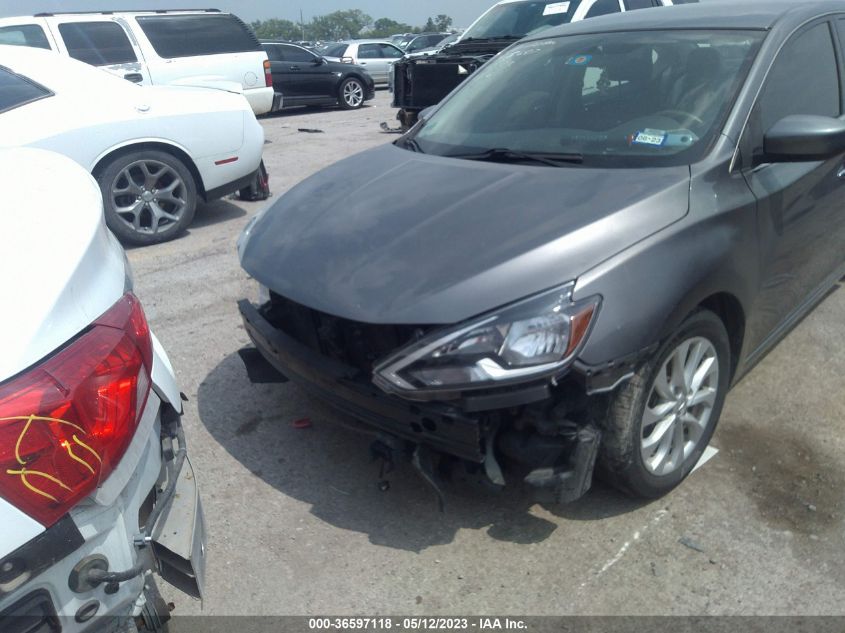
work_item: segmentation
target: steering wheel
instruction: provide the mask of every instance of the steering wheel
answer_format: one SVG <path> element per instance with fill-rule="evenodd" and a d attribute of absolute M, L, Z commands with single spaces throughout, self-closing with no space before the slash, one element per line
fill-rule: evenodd
<path fill-rule="evenodd" d="M 657 115 L 665 115 L 678 121 L 678 123 L 683 124 L 690 120 L 700 125 L 700 126 L 705 127 L 704 121 L 699 117 L 691 113 L 679 110 L 669 109 L 658 112 Z"/>

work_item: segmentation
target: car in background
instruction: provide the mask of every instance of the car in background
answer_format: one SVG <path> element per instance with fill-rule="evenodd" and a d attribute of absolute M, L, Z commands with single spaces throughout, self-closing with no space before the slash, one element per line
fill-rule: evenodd
<path fill-rule="evenodd" d="M 403 50 L 391 43 L 379 40 L 356 40 L 352 41 L 342 42 L 323 49 L 322 55 L 328 60 L 363 66 L 373 79 L 376 85 L 388 85 L 393 64 L 404 56 Z"/>
<path fill-rule="evenodd" d="M 395 34 L 390 37 L 388 41 L 393 44 L 402 48 L 413 39 L 418 34 L 412 33 L 406 33 L 404 34 Z"/>
<path fill-rule="evenodd" d="M 243 96 L 213 89 L 166 86 L 141 86 L 123 80 L 78 61 L 44 50 L 13 46 L 0 46 L 0 146 L 29 146 L 53 150 L 73 158 L 96 178 L 102 190 L 107 225 L 123 242 L 144 245 L 175 239 L 192 223 L 198 201 L 209 201 L 249 186 L 258 170 L 262 159 L 264 132 Z"/>
<path fill-rule="evenodd" d="M 206 562 L 205 525 L 199 493 L 181 422 L 182 398 L 168 357 L 151 331 L 138 298 L 133 294 L 131 270 L 122 248 L 103 222 L 101 192 L 89 174 L 68 158 L 42 149 L 0 149 L 0 181 L 7 209 L 0 245 L 6 264 L 0 270 L 0 295 L 8 307 L 0 331 L 0 602 L 0 631 L 136 631 L 162 631 L 170 610 L 159 595 L 151 571 L 194 598 L 202 597 Z"/>
<path fill-rule="evenodd" d="M 694 471 L 712 437 L 729 393 L 845 276 L 845 84 L 845 3 L 828 0 L 785 3 L 737 0 L 729 5 L 701 3 L 594 18 L 540 31 L 495 56 L 401 139 L 342 160 L 290 190 L 248 226 L 238 245 L 242 266 L 259 284 L 260 304 L 239 303 L 248 333 L 263 356 L 285 376 L 360 421 L 388 461 L 408 457 L 430 484 L 456 459 L 501 487 L 510 471 L 544 499 L 571 502 L 590 489 L 595 464 L 608 483 L 633 496 L 653 499 L 669 493 Z"/>
<path fill-rule="evenodd" d="M 448 33 L 426 33 L 419 35 L 405 44 L 404 46 L 400 45 L 406 54 L 410 54 L 434 47 L 452 34 Z"/>
<path fill-rule="evenodd" d="M 565 2 L 549 2 L 545 0 L 502 0 L 486 11 L 455 41 L 434 54 L 423 57 L 410 56 L 394 64 L 390 85 L 394 95 L 393 106 L 399 109 L 396 117 L 405 131 L 415 124 L 420 111 L 435 105 L 486 62 L 523 37 L 557 26 L 611 14 L 672 5 L 674 0 L 572 0 Z M 684 0 L 691 3 L 698 0 Z"/>
<path fill-rule="evenodd" d="M 451 34 L 441 40 L 435 45 L 428 48 L 421 49 L 410 52 L 406 52 L 405 59 L 420 57 L 436 54 L 448 46 L 455 42 L 460 38 L 460 34 Z"/>
<path fill-rule="evenodd" d="M 274 94 L 267 59 L 253 31 L 235 15 L 214 10 L 202 11 L 165 11 L 62 13 L 0 18 L 0 45 L 19 45 L 48 49 L 90 64 L 133 82 L 146 85 L 181 85 L 211 87 L 243 93 L 257 115 L 281 108 L 281 96 Z"/>
<path fill-rule="evenodd" d="M 278 92 L 283 93 L 285 107 L 298 106 L 325 106 L 338 105 L 344 109 L 354 109 L 362 107 L 367 100 L 372 100 L 375 95 L 374 80 L 363 67 L 335 61 L 331 61 L 302 47 L 290 43 L 262 41 L 262 46 L 270 59 L 274 88 Z"/>

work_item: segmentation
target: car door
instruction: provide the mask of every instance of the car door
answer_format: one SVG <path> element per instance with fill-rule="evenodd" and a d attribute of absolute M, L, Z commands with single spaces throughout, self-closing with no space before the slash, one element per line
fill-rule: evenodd
<path fill-rule="evenodd" d="M 791 115 L 817 115 L 841 117 L 843 111 L 838 56 L 834 43 L 832 24 L 826 20 L 808 25 L 791 37 L 775 59 L 761 93 L 753 109 L 740 145 L 743 163 L 743 173 L 758 202 L 760 257 L 760 291 L 746 331 L 752 349 L 761 354 L 777 335 L 805 310 L 807 304 L 845 263 L 845 153 L 824 161 L 806 162 L 767 163 L 763 154 L 764 133 L 784 117 Z M 807 61 L 812 59 L 812 72 L 808 70 Z"/>
<path fill-rule="evenodd" d="M 296 78 L 301 90 L 302 96 L 311 100 L 329 97 L 334 93 L 334 75 L 322 58 L 299 46 L 284 44 L 280 46 L 285 63 Z"/>
<path fill-rule="evenodd" d="M 385 83 L 388 77 L 386 61 L 381 57 L 382 54 L 380 45 L 376 43 L 369 44 L 359 44 L 358 49 L 357 58 L 358 64 L 365 68 L 376 83 Z"/>
<path fill-rule="evenodd" d="M 73 58 L 98 67 L 106 71 L 136 83 L 149 85 L 151 81 L 149 72 L 137 43 L 128 28 L 116 17 L 94 20 L 91 15 L 47 17 L 46 21 L 59 47 L 59 51 Z"/>
<path fill-rule="evenodd" d="M 295 87 L 292 83 L 290 76 L 291 72 L 284 62 L 281 45 L 270 43 L 262 43 L 262 47 L 267 54 L 270 65 L 274 91 L 282 93 L 286 102 L 288 103 L 296 98 Z"/>

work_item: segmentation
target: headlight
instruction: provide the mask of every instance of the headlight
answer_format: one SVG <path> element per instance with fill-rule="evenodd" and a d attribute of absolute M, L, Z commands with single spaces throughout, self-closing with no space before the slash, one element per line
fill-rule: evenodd
<path fill-rule="evenodd" d="M 387 392 L 432 391 L 455 391 L 481 388 L 557 375 L 568 366 L 580 350 L 599 308 L 600 298 L 596 297 L 575 303 L 571 300 L 574 282 L 564 286 L 509 306 L 460 326 L 434 332 L 400 351 L 375 367 L 374 383 Z"/>

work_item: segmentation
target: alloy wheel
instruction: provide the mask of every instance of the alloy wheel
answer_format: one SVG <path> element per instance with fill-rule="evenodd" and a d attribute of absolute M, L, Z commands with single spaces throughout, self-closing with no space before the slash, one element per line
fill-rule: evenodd
<path fill-rule="evenodd" d="M 131 163 L 120 171 L 111 186 L 114 210 L 118 217 L 137 233 L 154 234 L 165 231 L 168 227 L 178 223 L 188 204 L 188 192 L 184 182 L 175 169 L 165 163 L 155 160 L 146 159 Z"/>
<path fill-rule="evenodd" d="M 709 426 L 717 399 L 719 386 L 719 359 L 715 346 L 707 338 L 697 337 L 681 342 L 669 356 L 654 378 L 641 423 L 641 456 L 646 469 L 655 476 L 667 476 L 680 469 L 696 449 Z"/>
<path fill-rule="evenodd" d="M 358 108 L 363 102 L 364 97 L 362 85 L 356 81 L 348 81 L 343 88 L 343 98 L 345 103 L 351 108 Z"/>

